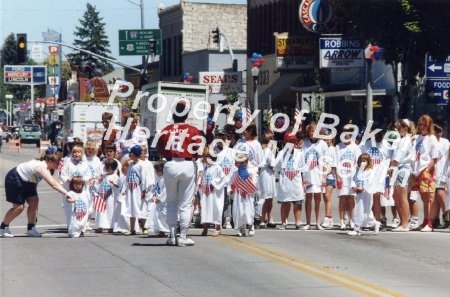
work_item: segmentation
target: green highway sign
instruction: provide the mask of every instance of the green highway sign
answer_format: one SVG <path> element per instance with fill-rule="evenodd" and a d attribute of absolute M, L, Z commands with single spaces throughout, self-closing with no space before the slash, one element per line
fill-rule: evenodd
<path fill-rule="evenodd" d="M 156 44 L 154 55 L 161 55 L 162 50 L 161 29 L 137 29 L 135 30 L 119 30 L 119 55 L 135 55 L 140 56 L 149 54 L 151 42 L 155 42 Z"/>

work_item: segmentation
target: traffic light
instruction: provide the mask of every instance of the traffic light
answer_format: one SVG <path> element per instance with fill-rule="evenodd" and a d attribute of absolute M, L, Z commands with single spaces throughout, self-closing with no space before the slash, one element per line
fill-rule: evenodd
<path fill-rule="evenodd" d="M 16 35 L 17 37 L 17 50 L 18 62 L 19 64 L 23 64 L 26 62 L 27 56 L 27 34 L 21 33 Z"/>
<path fill-rule="evenodd" d="M 212 30 L 212 33 L 214 33 L 213 40 L 213 42 L 219 44 L 220 42 L 220 31 L 218 27 L 214 30 Z"/>
<path fill-rule="evenodd" d="M 154 39 L 150 39 L 149 42 L 149 47 L 150 53 L 155 54 L 156 54 L 156 40 Z"/>

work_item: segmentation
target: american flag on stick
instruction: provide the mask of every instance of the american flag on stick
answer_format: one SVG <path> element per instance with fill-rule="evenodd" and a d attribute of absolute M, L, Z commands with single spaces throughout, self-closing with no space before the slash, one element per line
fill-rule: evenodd
<path fill-rule="evenodd" d="M 244 197 L 248 197 L 255 193 L 257 189 L 256 186 L 248 172 L 247 168 L 238 168 L 238 173 L 232 185 L 232 189 L 239 193 L 240 195 Z"/>
<path fill-rule="evenodd" d="M 205 173 L 201 175 L 200 180 L 200 191 L 207 196 L 208 196 L 212 193 L 211 186 L 211 179 L 212 179 L 210 175 L 206 173 Z"/>
<path fill-rule="evenodd" d="M 248 123 L 250 121 L 252 112 L 251 109 L 249 100 L 247 100 L 246 105 L 246 119 Z"/>
<path fill-rule="evenodd" d="M 93 204 L 93 207 L 94 211 L 99 212 L 105 212 L 106 210 L 106 200 L 101 197 L 93 187 L 90 187 L 89 191 L 90 191 L 91 196 Z"/>
<path fill-rule="evenodd" d="M 298 93 L 296 94 L 296 98 L 295 115 L 295 120 L 300 122 L 301 124 L 301 110 L 299 102 Z"/>
<path fill-rule="evenodd" d="M 268 121 L 270 121 L 273 115 L 272 104 L 271 99 L 271 95 L 269 95 L 268 102 L 268 108 L 267 113 L 268 117 Z"/>

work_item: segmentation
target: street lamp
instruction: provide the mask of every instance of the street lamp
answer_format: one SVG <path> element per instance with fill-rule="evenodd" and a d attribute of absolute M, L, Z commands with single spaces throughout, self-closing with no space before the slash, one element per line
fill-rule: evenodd
<path fill-rule="evenodd" d="M 134 1 L 126 0 L 129 2 L 135 5 L 140 7 L 141 25 L 141 29 L 144 29 L 144 9 L 143 0 L 140 0 L 140 3 L 132 2 Z M 142 56 L 142 67 L 146 66 L 145 65 L 146 59 L 146 55 Z"/>
<path fill-rule="evenodd" d="M 12 116 L 13 106 L 12 102 L 13 96 L 14 95 L 9 94 L 5 95 L 6 102 L 7 120 L 7 124 L 8 126 L 12 126 L 12 120 L 13 122 Z"/>

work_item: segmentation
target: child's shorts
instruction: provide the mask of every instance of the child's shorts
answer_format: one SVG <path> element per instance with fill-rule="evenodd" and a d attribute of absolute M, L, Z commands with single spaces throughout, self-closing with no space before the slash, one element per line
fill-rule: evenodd
<path fill-rule="evenodd" d="M 432 173 L 427 168 L 421 172 L 418 176 L 413 178 L 412 187 L 413 192 L 415 190 L 420 192 L 421 193 L 434 193 L 436 190 L 436 179 L 434 169 Z"/>

